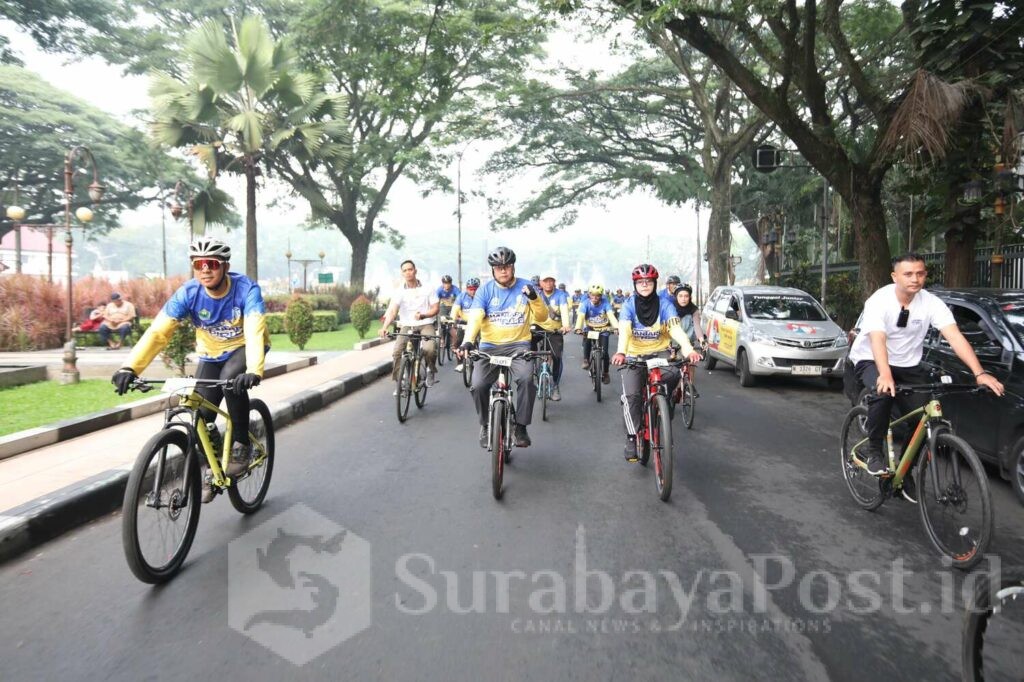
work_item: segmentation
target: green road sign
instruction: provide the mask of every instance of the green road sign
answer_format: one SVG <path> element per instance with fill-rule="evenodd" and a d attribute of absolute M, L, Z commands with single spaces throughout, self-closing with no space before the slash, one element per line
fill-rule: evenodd
<path fill-rule="evenodd" d="M 334 284 L 334 278 L 333 273 L 318 273 L 318 284 Z"/>

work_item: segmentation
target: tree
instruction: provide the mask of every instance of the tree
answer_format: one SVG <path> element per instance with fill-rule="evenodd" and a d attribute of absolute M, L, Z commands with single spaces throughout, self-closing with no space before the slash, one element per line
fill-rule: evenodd
<path fill-rule="evenodd" d="M 387 237 L 398 246 L 401 233 L 377 220 L 397 179 L 405 176 L 427 189 L 451 186 L 443 172 L 450 158 L 442 151 L 451 142 L 487 133 L 486 108 L 508 82 L 520 77 L 524 61 L 535 52 L 542 37 L 542 24 L 521 8 L 519 0 L 452 0 L 393 2 L 386 0 L 307 0 L 295 12 L 287 30 L 306 67 L 325 75 L 328 85 L 348 95 L 354 152 L 351 160 L 291 158 L 282 154 L 267 159 L 270 167 L 309 203 L 315 221 L 335 226 L 352 245 L 351 287 L 362 290 L 370 245 Z"/>
<path fill-rule="evenodd" d="M 212 178 L 222 171 L 241 173 L 246 177 L 246 275 L 258 279 L 258 250 L 256 226 L 256 177 L 261 174 L 259 161 L 283 146 L 341 164 L 349 157 L 344 120 L 345 98 L 316 94 L 316 78 L 295 68 L 292 54 L 282 43 L 274 41 L 265 23 L 257 17 L 247 17 L 231 29 L 230 44 L 220 23 L 210 19 L 190 34 L 185 51 L 190 70 L 182 79 L 166 73 L 155 74 L 150 92 L 153 104 L 153 136 L 161 145 L 190 148 L 208 167 Z"/>
<path fill-rule="evenodd" d="M 105 189 L 102 205 L 88 231 L 90 235 L 101 234 L 115 226 L 120 212 L 158 199 L 160 186 L 172 185 L 179 178 L 201 186 L 187 164 L 150 147 L 139 132 L 68 93 L 55 88 L 30 71 L 13 65 L 0 65 L 0 108 L 5 113 L 0 119 L 0 177 L 15 182 L 19 188 L 18 202 L 28 213 L 24 223 L 62 223 L 64 208 L 63 161 L 68 150 L 79 143 L 88 146 L 94 155 Z M 208 206 L 210 222 L 231 221 L 230 200 L 222 193 L 206 190 L 199 196 L 201 210 Z M 91 203 L 85 191 L 86 182 L 76 182 L 78 192 L 71 209 Z M 5 219 L 0 224 L 0 236 L 11 230 L 14 225 Z M 5 185 L 5 201 L 10 204 L 15 198 Z"/>
<path fill-rule="evenodd" d="M 909 70 L 900 11 L 882 0 L 856 0 L 843 9 L 841 0 L 765 3 L 734 1 L 699 3 L 682 0 L 606 0 L 609 4 L 641 16 L 640 21 L 662 27 L 706 56 L 794 143 L 805 159 L 836 187 L 851 215 L 861 267 L 860 284 L 865 295 L 885 283 L 891 267 L 881 195 L 883 181 L 894 160 L 880 145 L 890 123 Z M 712 26 L 727 25 L 743 44 L 726 41 Z M 575 9 L 580 3 L 575 0 L 554 0 L 562 9 Z M 751 49 L 753 59 L 745 60 L 738 50 Z"/>
<path fill-rule="evenodd" d="M 0 4 L 0 18 L 9 20 L 27 32 L 40 48 L 49 51 L 74 51 L 110 32 L 124 16 L 123 10 L 112 0 L 6 0 Z M 9 43 L 6 37 L 0 35 L 0 62 L 21 65 L 20 59 L 8 48 Z"/>

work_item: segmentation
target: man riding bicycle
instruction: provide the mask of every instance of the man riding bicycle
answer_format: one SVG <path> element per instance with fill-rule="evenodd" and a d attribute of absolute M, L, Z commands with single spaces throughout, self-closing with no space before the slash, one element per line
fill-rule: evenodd
<path fill-rule="evenodd" d="M 632 272 L 635 293 L 624 304 L 620 314 L 618 349 L 611 361 L 616 366 L 624 366 L 627 356 L 646 357 L 667 351 L 672 340 L 679 345 L 684 355 L 695 364 L 701 356 L 694 350 L 681 326 L 673 305 L 662 299 L 656 291 L 658 272 L 651 264 L 640 264 Z M 646 369 L 628 367 L 622 370 L 623 401 L 623 411 L 627 442 L 623 453 L 628 461 L 636 461 L 636 440 L 638 428 L 642 426 L 643 392 L 646 381 Z M 673 394 L 680 379 L 679 369 L 669 366 L 662 369 L 662 375 L 666 380 L 669 395 Z"/>
<path fill-rule="evenodd" d="M 217 386 L 198 386 L 197 391 L 216 406 L 225 397 L 233 428 L 233 440 L 230 461 L 225 473 L 229 476 L 236 476 L 245 471 L 251 458 L 251 445 L 248 438 L 250 404 L 247 391 L 260 383 L 270 340 L 265 318 L 265 309 L 259 285 L 242 274 L 228 272 L 231 250 L 223 241 L 200 237 L 189 246 L 189 253 L 195 277 L 181 285 L 166 303 L 133 349 L 126 363 L 111 377 L 117 393 L 123 396 L 137 377 L 168 344 L 176 327 L 187 320 L 196 328 L 196 344 L 199 360 L 196 379 L 231 380 L 229 391 Z M 203 475 L 203 503 L 211 501 L 215 495 L 207 475 Z M 216 417 L 215 413 L 204 409 L 202 416 L 211 427 Z"/>
<path fill-rule="evenodd" d="M 451 275 L 444 275 L 442 278 L 442 284 L 436 291 L 439 303 L 439 313 L 442 318 L 449 317 L 454 304 L 461 292 L 459 288 L 453 285 L 453 281 Z"/>
<path fill-rule="evenodd" d="M 480 288 L 469 311 L 465 340 L 460 347 L 459 357 L 461 361 L 466 351 L 473 349 L 475 339 L 480 336 L 480 349 L 492 355 L 510 355 L 529 350 L 531 338 L 531 324 L 545 322 L 548 318 L 548 310 L 535 288 L 527 281 L 515 276 L 516 254 L 510 249 L 501 245 L 488 255 L 488 263 L 491 267 L 493 279 Z M 532 363 L 522 358 L 513 359 L 510 369 L 510 380 L 514 383 L 516 400 L 515 410 L 517 422 L 514 428 L 515 446 L 522 448 L 531 444 L 526 428 L 531 422 L 536 390 L 533 380 Z M 479 440 L 481 447 L 488 447 L 487 418 L 491 386 L 497 377 L 500 368 L 481 362 L 474 369 L 471 390 L 481 426 Z"/>
<path fill-rule="evenodd" d="M 480 280 L 474 277 L 466 280 L 466 288 L 456 299 L 450 313 L 450 317 L 453 321 L 466 320 L 465 314 L 471 307 L 477 290 L 480 285 Z M 459 348 L 464 338 L 464 330 L 462 326 L 457 325 L 452 328 L 452 348 Z M 455 366 L 454 371 L 460 373 L 463 371 L 463 364 L 460 362 Z"/>
<path fill-rule="evenodd" d="M 570 331 L 569 323 L 570 317 L 568 296 L 562 291 L 556 289 L 556 281 L 554 275 L 547 275 L 541 279 L 541 297 L 548 312 L 548 320 L 538 324 L 541 329 L 550 333 L 548 339 L 553 356 L 552 366 L 553 380 L 553 386 L 551 394 L 551 401 L 561 401 L 559 385 L 563 367 L 562 359 L 564 346 L 564 334 Z M 539 334 L 533 338 L 533 349 L 539 348 Z"/>
<path fill-rule="evenodd" d="M 681 278 L 676 275 L 670 275 L 666 281 L 666 288 L 660 292 L 660 297 L 667 302 L 674 305 L 674 299 L 676 290 L 682 283 Z"/>
<path fill-rule="evenodd" d="M 927 271 L 924 259 L 918 254 L 908 253 L 893 259 L 892 284 L 884 286 L 869 297 L 864 305 L 860 330 L 851 347 L 849 356 L 860 384 L 876 390 L 869 398 L 866 428 L 869 441 L 866 452 L 868 472 L 877 476 L 887 472 L 882 445 L 887 432 L 894 399 L 905 413 L 918 407 L 914 398 L 896 398 L 896 383 L 919 384 L 928 382 L 927 374 L 920 366 L 925 338 L 930 327 L 937 328 L 958 357 L 974 374 L 977 384 L 987 387 L 1001 397 L 1005 388 L 996 378 L 983 369 L 970 345 L 958 328 L 952 313 L 942 300 L 924 289 Z M 901 493 L 908 501 L 916 502 L 912 480 L 907 476 Z"/>
<path fill-rule="evenodd" d="M 604 287 L 595 284 L 588 289 L 588 298 L 581 303 L 576 324 L 576 333 L 584 333 L 585 327 L 601 332 L 599 341 L 602 354 L 602 367 L 594 369 L 601 372 L 602 383 L 606 384 L 610 383 L 609 366 L 608 334 L 619 325 L 612 305 L 604 295 Z M 584 335 L 583 344 L 583 356 L 582 367 L 585 371 L 590 368 L 590 356 L 592 348 L 592 340 Z"/>
<path fill-rule="evenodd" d="M 390 324 L 397 318 L 399 322 L 399 332 L 405 335 L 428 332 L 434 328 L 435 319 L 440 306 L 436 291 L 425 288 L 417 278 L 417 268 L 412 260 L 406 260 L 401 263 L 401 270 L 404 281 L 403 288 L 396 291 L 385 314 L 382 325 L 378 333 L 381 338 L 387 335 Z M 437 345 L 433 339 L 422 339 L 420 343 L 428 369 L 427 385 L 432 386 L 437 383 L 436 358 Z M 400 359 L 406 345 L 407 337 L 397 337 L 394 346 L 392 380 L 399 382 Z M 397 395 L 398 388 L 396 384 L 394 395 Z"/>

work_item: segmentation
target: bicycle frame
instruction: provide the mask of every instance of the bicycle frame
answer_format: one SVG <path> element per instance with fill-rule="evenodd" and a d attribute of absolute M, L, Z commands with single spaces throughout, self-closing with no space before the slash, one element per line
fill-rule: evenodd
<path fill-rule="evenodd" d="M 541 337 L 538 347 L 538 351 L 546 353 L 542 358 L 538 358 L 540 361 L 539 365 L 535 363 L 535 383 L 540 384 L 540 378 L 545 375 L 550 377 L 552 381 L 544 383 L 550 396 L 551 387 L 554 381 L 553 369 L 551 364 L 553 356 L 553 351 L 549 340 L 550 332 L 541 331 L 537 332 Z"/>
<path fill-rule="evenodd" d="M 944 421 L 941 404 L 938 399 L 932 398 L 928 403 L 889 423 L 890 428 L 918 417 L 918 423 L 908 443 L 898 464 L 894 463 L 894 453 L 890 450 L 887 454 L 892 484 L 895 489 L 902 483 L 920 452 L 922 444 L 927 440 L 931 449 L 934 445 L 937 434 L 943 431 L 951 431 L 948 423 Z M 864 438 L 853 446 L 854 464 L 866 471 L 868 466 L 859 456 L 856 450 L 868 442 L 868 438 Z M 939 496 L 937 477 L 932 476 L 931 480 L 934 488 L 933 492 Z"/>
<path fill-rule="evenodd" d="M 501 367 L 498 376 L 490 390 L 488 410 L 488 424 L 490 424 L 490 416 L 493 412 L 495 404 L 501 402 L 506 404 L 504 432 L 506 452 L 510 451 L 512 446 L 512 426 L 515 422 L 515 411 L 514 386 L 508 381 L 507 368 Z"/>

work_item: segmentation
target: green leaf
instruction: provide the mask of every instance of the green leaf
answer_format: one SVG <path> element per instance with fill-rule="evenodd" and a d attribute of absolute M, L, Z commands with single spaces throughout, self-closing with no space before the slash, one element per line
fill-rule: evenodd
<path fill-rule="evenodd" d="M 222 28 L 216 21 L 210 20 L 201 25 L 189 38 L 187 42 L 186 51 L 190 59 L 195 77 L 200 83 L 208 86 L 217 94 L 236 92 L 243 82 L 243 74 L 235 57 L 228 45 Z"/>
<path fill-rule="evenodd" d="M 260 17 L 250 16 L 243 19 L 238 34 L 238 59 L 244 81 L 259 97 L 275 83 L 277 74 L 273 66 L 274 50 L 274 42 L 266 25 Z"/>
<path fill-rule="evenodd" d="M 263 145 L 263 127 L 260 114 L 255 111 L 243 111 L 231 117 L 227 123 L 228 129 L 238 132 L 240 145 L 246 153 L 257 152 Z"/>

